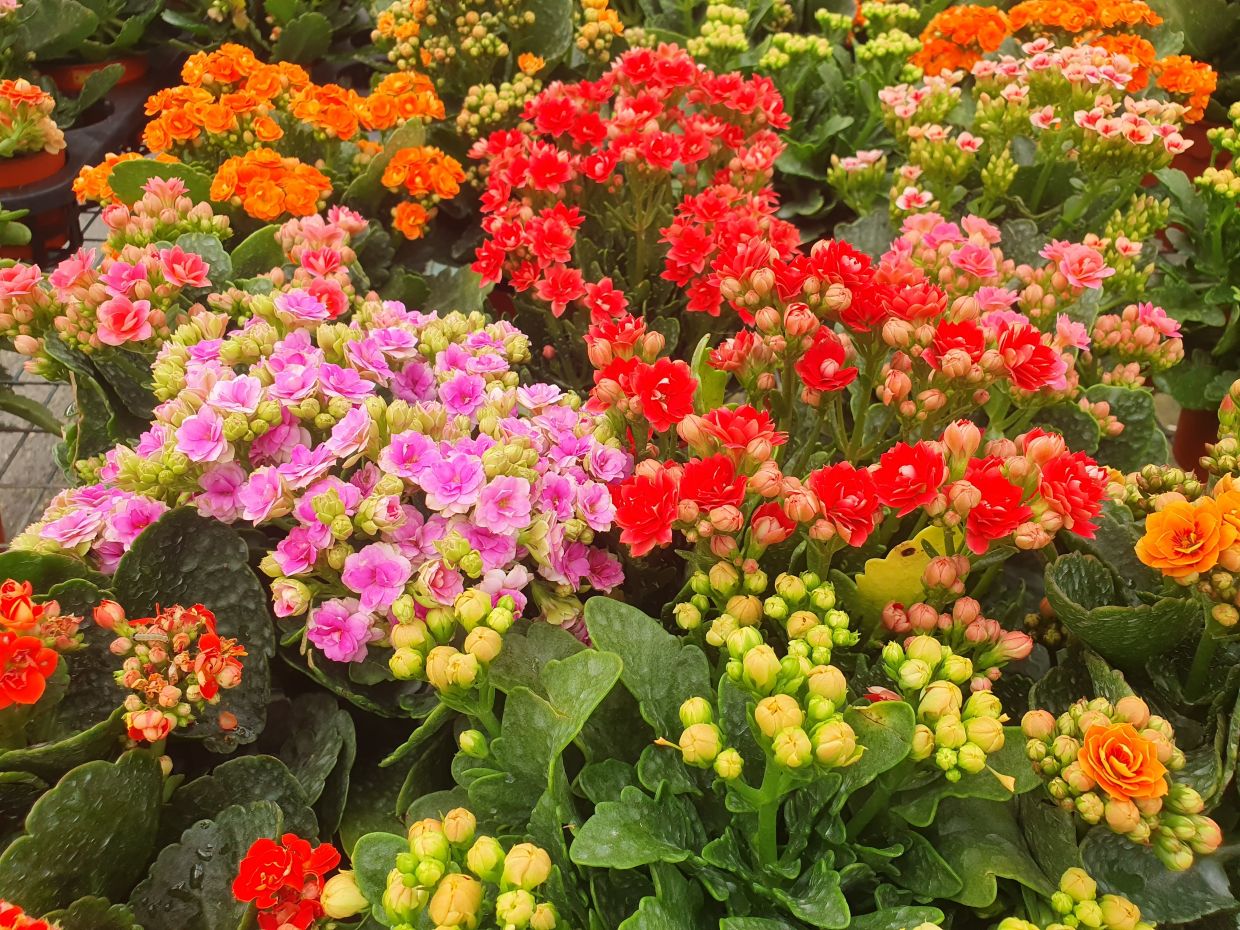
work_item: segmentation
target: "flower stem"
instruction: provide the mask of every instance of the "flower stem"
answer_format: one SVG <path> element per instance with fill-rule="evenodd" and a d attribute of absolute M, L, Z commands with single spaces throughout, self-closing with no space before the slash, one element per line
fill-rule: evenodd
<path fill-rule="evenodd" d="M 774 864 L 778 859 L 777 831 L 778 827 L 778 814 L 782 802 L 783 786 L 783 775 L 773 760 L 768 759 L 761 786 L 758 791 L 760 802 L 756 804 L 758 817 L 758 832 L 757 841 L 759 861 L 764 865 Z"/>
<path fill-rule="evenodd" d="M 1190 701 L 1195 700 L 1202 696 L 1204 688 L 1217 647 L 1217 640 L 1213 634 L 1211 618 L 1207 615 L 1204 627 L 1196 649 L 1185 687 L 1185 695 Z"/>

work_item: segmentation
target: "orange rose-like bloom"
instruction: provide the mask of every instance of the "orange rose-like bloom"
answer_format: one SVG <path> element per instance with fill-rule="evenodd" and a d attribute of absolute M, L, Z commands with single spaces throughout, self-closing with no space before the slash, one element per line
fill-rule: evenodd
<path fill-rule="evenodd" d="M 1204 115 L 1205 108 L 1217 86 L 1218 76 L 1209 65 L 1185 55 L 1173 55 L 1156 62 L 1154 67 L 1158 74 L 1157 85 L 1171 94 L 1186 97 L 1188 111 L 1184 119 L 1191 123 L 1200 120 Z"/>
<path fill-rule="evenodd" d="M 1119 723 L 1108 726 L 1094 726 L 1087 731 L 1077 761 L 1083 771 L 1111 798 L 1117 800 L 1148 799 L 1162 798 L 1167 792 L 1166 767 L 1159 761 L 1155 744 L 1141 736 L 1130 723 Z"/>
<path fill-rule="evenodd" d="M 949 7 L 934 16 L 921 34 L 923 49 L 913 57 L 912 63 L 932 75 L 959 68 L 970 68 L 984 53 L 996 51 L 1010 33 L 1009 16 L 994 6 L 965 6 Z"/>
<path fill-rule="evenodd" d="M 143 156 L 135 151 L 118 155 L 109 153 L 101 164 L 94 166 L 83 166 L 73 184 L 73 190 L 79 203 L 94 202 L 109 204 L 115 201 L 115 195 L 110 186 L 110 178 L 113 170 L 117 164 L 142 158 Z"/>
<path fill-rule="evenodd" d="M 1144 536 L 1136 544 L 1136 553 L 1142 562 L 1173 578 L 1182 578 L 1211 569 L 1217 563 L 1220 551 L 1230 547 L 1237 540 L 1238 527 L 1225 520 L 1216 502 L 1210 498 L 1201 498 L 1195 502 L 1175 501 L 1147 517 Z"/>
<path fill-rule="evenodd" d="M 19 582 L 8 578 L 0 586 L 0 623 L 12 630 L 20 632 L 31 629 L 43 614 L 44 608 L 32 601 L 32 586 L 29 581 Z"/>
<path fill-rule="evenodd" d="M 412 240 L 420 238 L 423 234 L 430 215 L 421 205 L 406 201 L 397 205 L 392 214 L 394 227 L 406 238 Z"/>

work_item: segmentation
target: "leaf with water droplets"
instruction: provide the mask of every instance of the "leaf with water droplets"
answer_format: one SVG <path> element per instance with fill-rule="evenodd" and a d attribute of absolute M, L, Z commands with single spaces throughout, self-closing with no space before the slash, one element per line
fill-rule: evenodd
<path fill-rule="evenodd" d="M 128 903 L 145 930 L 238 930 L 249 906 L 237 901 L 231 892 L 231 884 L 238 871 L 239 863 L 254 841 L 264 837 L 275 839 L 282 833 L 282 816 L 279 808 L 273 801 L 258 801 L 245 805 L 234 805 L 223 810 L 215 820 L 203 820 L 185 830 L 179 842 L 165 848 L 152 865 L 146 878 L 133 892 Z"/>

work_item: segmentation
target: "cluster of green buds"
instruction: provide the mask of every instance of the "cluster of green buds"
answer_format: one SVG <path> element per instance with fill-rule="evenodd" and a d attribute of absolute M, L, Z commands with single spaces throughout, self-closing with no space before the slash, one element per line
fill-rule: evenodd
<path fill-rule="evenodd" d="M 858 43 L 853 49 L 857 62 L 872 68 L 881 68 L 883 76 L 888 80 L 909 82 L 918 80 L 922 74 L 921 69 L 909 63 L 909 59 L 922 48 L 921 40 L 901 29 L 894 28 L 876 34 L 871 33 L 867 41 Z"/>
<path fill-rule="evenodd" d="M 886 2 L 886 0 L 863 0 L 860 5 L 860 13 L 868 33 L 877 34 L 896 29 L 916 31 L 921 19 L 921 11 L 913 5 L 902 2 Z"/>
<path fill-rule="evenodd" d="M 775 580 L 773 593 L 764 599 L 759 596 L 768 591 L 768 576 L 749 559 L 740 568 L 729 562 L 720 561 L 707 572 L 698 571 L 690 579 L 689 587 L 693 593 L 689 600 L 676 605 L 674 613 L 677 624 L 686 631 L 697 629 L 708 615 L 716 614 L 705 634 L 707 643 L 718 648 L 728 645 L 732 633 L 747 628 L 756 630 L 765 619 L 781 625 L 788 638 L 787 656 L 791 659 L 803 659 L 814 665 L 826 665 L 832 660 L 833 650 L 856 645 L 860 636 L 849 628 L 849 616 L 837 607 L 834 587 L 811 571 L 797 575 L 782 573 Z"/>
<path fill-rule="evenodd" d="M 1088 930 L 1153 930 L 1154 925 L 1141 919 L 1140 909 L 1131 901 L 1121 896 L 1110 894 L 1099 896 L 1097 883 L 1081 868 L 1073 867 L 1065 871 L 1059 881 L 1057 890 L 1049 900 L 1056 919 L 1044 928 L 1029 921 L 1013 917 L 1006 918 L 998 924 L 998 930 L 1072 930 L 1079 927 Z"/>
<path fill-rule="evenodd" d="M 842 711 L 847 701 L 847 682 L 837 667 L 777 659 L 773 649 L 761 642 L 756 630 L 749 628 L 736 631 L 729 641 L 728 674 L 755 699 L 751 708 L 752 732 L 771 763 L 785 770 L 807 772 L 845 767 L 856 761 L 862 754 L 851 726 L 843 719 Z M 720 778 L 730 782 L 742 777 L 743 760 L 736 748 L 726 746 L 724 734 L 716 722 L 716 710 L 706 698 L 698 697 L 687 699 L 679 710 L 683 730 L 677 744 L 660 743 L 678 748 L 686 765 L 713 769 Z"/>
<path fill-rule="evenodd" d="M 974 665 L 969 658 L 957 653 L 928 633 L 908 637 L 903 644 L 892 640 L 884 645 L 882 652 L 883 667 L 887 675 L 906 697 L 918 695 L 934 682 L 943 681 L 959 686 L 968 684 L 973 677 Z"/>
<path fill-rule="evenodd" d="M 836 44 L 841 43 L 850 37 L 854 22 L 853 17 L 824 8 L 815 9 L 814 17 L 817 24 L 823 33 Z"/>
<path fill-rule="evenodd" d="M 552 862 L 546 850 L 526 842 L 507 849 L 494 837 L 477 834 L 477 818 L 467 809 L 459 808 L 449 811 L 442 820 L 426 819 L 414 823 L 408 831 L 409 851 L 397 855 L 395 866 L 389 873 L 381 904 L 393 930 L 411 930 L 415 927 L 433 927 L 437 930 L 473 930 L 481 925 L 506 930 L 553 930 L 561 924 L 553 903 L 540 899 L 539 890 L 551 876 Z"/>
<path fill-rule="evenodd" d="M 515 622 L 515 601 L 508 595 L 492 607 L 490 595 L 475 587 L 458 594 L 451 608 L 433 607 L 428 610 L 424 620 L 416 617 L 414 598 L 406 594 L 397 599 L 391 610 L 399 622 L 391 627 L 390 640 L 394 650 L 388 666 L 398 680 L 422 679 L 427 681 L 442 694 L 460 694 L 472 689 L 486 669 L 502 650 L 503 637 Z"/>
<path fill-rule="evenodd" d="M 1201 464 L 1209 473 L 1217 475 L 1233 475 L 1240 471 L 1240 439 L 1235 435 L 1226 435 L 1216 443 L 1208 444 L 1206 448 L 1206 453 L 1201 459 Z"/>
<path fill-rule="evenodd" d="M 1195 854 L 1213 853 L 1222 841 L 1218 824 L 1202 813 L 1205 805 L 1201 795 L 1187 783 L 1174 781 L 1173 774 L 1185 767 L 1185 754 L 1175 745 L 1173 728 L 1166 719 L 1152 714 L 1147 704 L 1136 696 L 1126 696 L 1113 704 L 1104 698 L 1082 699 L 1058 717 L 1040 709 L 1028 712 L 1022 720 L 1027 755 L 1053 801 L 1091 825 L 1102 823 L 1134 843 L 1151 846 L 1166 868 L 1179 871 L 1191 866 Z"/>
<path fill-rule="evenodd" d="M 991 148 L 979 173 L 984 197 L 989 201 L 998 201 L 1004 197 L 1016 179 L 1018 168 L 1010 142 L 1001 149 Z"/>
<path fill-rule="evenodd" d="M 690 38 L 686 46 L 691 55 L 700 60 L 709 60 L 722 66 L 728 64 L 733 57 L 742 54 L 751 47 L 745 31 L 750 19 L 746 6 L 723 2 L 713 2 L 707 5 L 704 19 L 696 36 Z"/>
<path fill-rule="evenodd" d="M 880 149 L 860 151 L 850 156 L 832 155 L 827 173 L 828 182 L 846 204 L 856 212 L 862 213 L 878 200 L 887 186 L 887 157 Z"/>
<path fill-rule="evenodd" d="M 1178 467 L 1150 464 L 1138 471 L 1126 475 L 1122 487 L 1122 501 L 1138 518 L 1156 511 L 1158 498 L 1162 495 L 1170 493 L 1179 494 L 1189 501 L 1195 500 L 1206 493 L 1206 486 L 1192 474 Z"/>
<path fill-rule="evenodd" d="M 765 71 L 778 72 L 788 67 L 792 62 L 804 59 L 814 62 L 825 60 L 832 55 L 832 47 L 830 41 L 824 37 L 781 32 L 771 36 L 770 44 L 759 60 L 759 68 Z"/>
<path fill-rule="evenodd" d="M 916 762 L 928 760 L 950 782 L 957 782 L 964 774 L 978 774 L 987 768 L 987 757 L 1002 748 L 1004 741 L 1003 723 L 1007 718 L 998 697 L 989 691 L 977 691 L 965 699 L 962 690 L 950 681 L 938 680 L 930 683 L 914 701 L 917 717 L 910 756 Z M 1003 780 L 1008 777 L 995 775 Z"/>
<path fill-rule="evenodd" d="M 1223 168 L 1207 167 L 1194 180 L 1195 185 L 1206 194 L 1216 196 L 1233 203 L 1240 201 L 1240 178 L 1232 168 Z"/>
<path fill-rule="evenodd" d="M 467 92 L 456 119 L 457 130 L 470 139 L 476 139 L 497 129 L 510 127 L 518 122 L 526 104 L 541 92 L 543 83 L 534 76 L 519 72 L 509 81 L 472 85 Z"/>

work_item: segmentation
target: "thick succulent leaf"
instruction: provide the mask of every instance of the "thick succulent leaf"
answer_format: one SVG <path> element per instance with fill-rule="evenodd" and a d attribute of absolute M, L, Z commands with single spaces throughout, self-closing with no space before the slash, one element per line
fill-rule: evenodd
<path fill-rule="evenodd" d="M 74 769 L 37 801 L 26 820 L 25 832 L 0 855 L 0 898 L 20 905 L 29 912 L 41 914 L 59 907 L 67 907 L 83 896 L 96 895 L 112 900 L 123 900 L 140 877 L 154 850 L 163 777 L 156 756 L 144 749 L 127 752 L 115 763 L 93 761 Z"/>
<path fill-rule="evenodd" d="M 318 825 L 304 789 L 293 773 L 277 758 L 265 754 L 230 759 L 215 767 L 212 772 L 181 785 L 173 794 L 160 826 L 161 838 L 165 844 L 172 842 L 194 823 L 204 819 L 214 819 L 228 807 L 238 804 L 246 805 L 259 801 L 271 801 L 281 809 L 284 830 L 311 839 L 318 831 Z"/>

